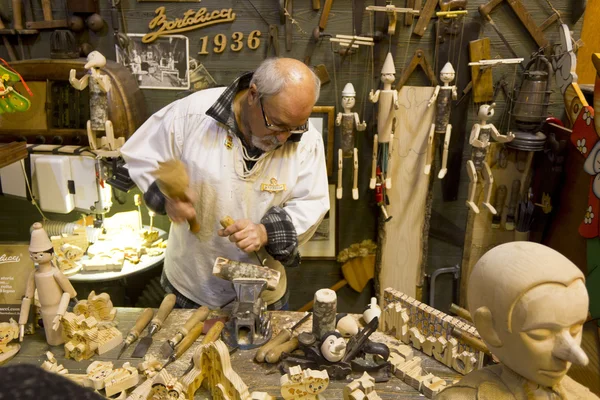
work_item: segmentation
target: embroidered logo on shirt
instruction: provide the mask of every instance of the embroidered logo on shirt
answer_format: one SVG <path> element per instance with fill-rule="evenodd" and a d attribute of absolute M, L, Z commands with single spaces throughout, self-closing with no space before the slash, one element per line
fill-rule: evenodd
<path fill-rule="evenodd" d="M 281 192 L 286 190 L 286 184 L 281 184 L 277 183 L 277 179 L 275 178 L 271 178 L 270 183 L 262 183 L 261 186 L 261 191 L 267 191 L 272 193 Z"/>
<path fill-rule="evenodd" d="M 224 144 L 227 149 L 231 150 L 233 147 L 233 139 L 231 135 L 227 135 L 227 139 L 226 137 Z"/>

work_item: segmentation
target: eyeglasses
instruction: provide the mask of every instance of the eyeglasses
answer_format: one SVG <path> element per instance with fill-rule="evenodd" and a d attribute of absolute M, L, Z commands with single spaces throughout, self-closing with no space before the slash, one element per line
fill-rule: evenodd
<path fill-rule="evenodd" d="M 262 98 L 259 98 L 262 113 L 266 128 L 274 132 L 280 132 L 278 133 L 288 132 L 292 134 L 300 134 L 305 133 L 308 129 L 308 121 L 304 124 L 295 128 L 284 128 L 274 125 L 269 122 L 265 113 L 263 104 L 262 102 Z"/>

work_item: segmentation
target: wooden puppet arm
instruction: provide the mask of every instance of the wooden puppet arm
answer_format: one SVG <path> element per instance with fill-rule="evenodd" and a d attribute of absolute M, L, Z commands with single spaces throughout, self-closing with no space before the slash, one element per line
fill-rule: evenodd
<path fill-rule="evenodd" d="M 59 285 L 63 291 L 69 295 L 69 298 L 74 298 L 78 295 L 68 278 L 57 268 L 56 267 L 54 274 L 54 278 Z"/>
<path fill-rule="evenodd" d="M 380 94 L 380 90 L 378 90 L 374 92 L 371 89 L 371 92 L 369 94 L 369 100 L 373 103 L 377 103 L 379 99 Z"/>
<path fill-rule="evenodd" d="M 430 107 L 436 100 L 438 96 L 440 90 L 440 86 L 438 84 L 438 87 L 437 85 L 433 94 L 428 103 L 428 107 Z"/>
<path fill-rule="evenodd" d="M 357 112 L 354 113 L 355 122 L 357 129 L 357 131 L 363 131 L 366 129 L 367 125 L 366 121 L 364 121 L 361 123 Z"/>
<path fill-rule="evenodd" d="M 398 93 L 395 89 L 393 92 L 393 101 L 394 109 L 398 110 L 399 109 L 398 94 Z"/>
<path fill-rule="evenodd" d="M 77 79 L 76 76 L 76 70 L 71 68 L 70 72 L 69 81 L 72 86 L 77 90 L 81 90 L 85 89 L 88 85 L 89 77 L 89 75 L 84 75 L 81 79 Z"/>
<path fill-rule="evenodd" d="M 515 135 L 511 132 L 508 133 L 508 135 L 504 135 L 500 134 L 496 127 L 493 125 L 491 125 L 492 132 L 492 136 L 496 141 L 500 143 L 504 143 L 512 141 L 515 137 Z"/>
<path fill-rule="evenodd" d="M 478 139 L 480 131 L 481 126 L 477 123 L 475 123 L 472 128 L 470 136 L 469 143 L 471 146 L 481 148 L 485 148 L 486 144 Z"/>
<path fill-rule="evenodd" d="M 60 327 L 60 323 L 66 311 L 71 297 L 70 297 L 69 293 L 65 292 L 63 292 L 59 304 L 57 311 L 57 313 L 53 320 L 53 324 L 52 329 L 56 331 Z"/>
<path fill-rule="evenodd" d="M 341 123 L 342 117 L 342 113 L 338 113 L 336 118 L 335 121 L 336 126 L 339 126 Z"/>
<path fill-rule="evenodd" d="M 20 313 L 19 318 L 19 323 L 20 331 L 19 340 L 22 342 L 24 334 L 24 325 L 27 324 L 32 300 L 35 294 L 35 281 L 34 276 L 35 270 L 30 273 L 28 279 L 25 294 L 22 300 Z"/>
<path fill-rule="evenodd" d="M 452 96 L 453 100 L 457 100 L 458 97 L 457 92 L 457 88 L 458 87 L 454 86 L 452 88 Z"/>

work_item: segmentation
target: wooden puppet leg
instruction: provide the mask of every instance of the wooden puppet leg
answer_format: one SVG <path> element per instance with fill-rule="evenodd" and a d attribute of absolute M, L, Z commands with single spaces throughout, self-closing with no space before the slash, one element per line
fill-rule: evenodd
<path fill-rule="evenodd" d="M 88 120 L 86 125 L 87 129 L 87 133 L 89 145 L 90 149 L 95 150 L 97 149 L 96 138 L 94 133 L 91 127 L 91 120 Z"/>
<path fill-rule="evenodd" d="M 376 185 L 377 160 L 378 148 L 378 136 L 376 133 L 374 136 L 372 164 L 372 171 L 370 180 L 369 185 L 370 189 L 375 189 Z"/>
<path fill-rule="evenodd" d="M 343 175 L 343 152 L 341 148 L 338 151 L 338 179 L 336 193 L 336 197 L 337 199 L 341 199 L 343 195 L 342 179 Z"/>
<path fill-rule="evenodd" d="M 431 167 L 433 159 L 433 152 L 435 129 L 435 124 L 432 124 L 431 127 L 428 138 L 427 149 L 426 162 L 424 170 L 425 175 L 429 175 L 431 170 Z"/>
<path fill-rule="evenodd" d="M 492 206 L 490 202 L 493 185 L 493 175 L 491 170 L 488 164 L 484 162 L 482 172 L 484 184 L 485 198 L 483 204 L 492 214 L 496 215 L 497 213 L 496 209 Z"/>
<path fill-rule="evenodd" d="M 109 149 L 111 150 L 115 150 L 116 149 L 115 142 L 113 126 L 112 122 L 110 120 L 106 120 L 108 121 L 105 121 L 105 131 Z"/>
<path fill-rule="evenodd" d="M 477 214 L 479 213 L 479 209 L 474 201 L 475 196 L 475 192 L 477 185 L 477 172 L 475 168 L 474 163 L 470 160 L 468 160 L 466 166 L 470 182 L 469 189 L 469 196 L 465 204 L 470 208 Z"/>
<path fill-rule="evenodd" d="M 385 181 L 386 189 L 391 189 L 392 187 L 392 158 L 393 152 L 394 134 L 390 134 L 390 141 L 388 145 L 387 166 L 387 170 L 386 177 Z"/>
<path fill-rule="evenodd" d="M 443 148 L 442 165 L 440 170 L 438 174 L 438 179 L 442 179 L 446 176 L 447 172 L 447 168 L 448 152 L 451 135 L 452 125 L 448 124 L 445 135 Z"/>
<path fill-rule="evenodd" d="M 352 196 L 354 200 L 358 200 L 359 196 L 358 189 L 358 152 L 357 148 L 354 148 L 354 166 L 353 183 Z"/>

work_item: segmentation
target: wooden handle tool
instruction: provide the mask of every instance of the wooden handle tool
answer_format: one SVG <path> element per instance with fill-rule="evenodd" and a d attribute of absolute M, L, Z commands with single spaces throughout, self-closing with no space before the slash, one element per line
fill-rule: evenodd
<path fill-rule="evenodd" d="M 51 0 L 42 0 L 42 4 L 44 21 L 51 21 L 53 20 L 52 11 Z"/>
<path fill-rule="evenodd" d="M 326 27 L 330 11 L 332 6 L 333 0 L 326 0 L 324 5 L 319 24 L 319 27 L 320 31 L 324 31 Z"/>
<path fill-rule="evenodd" d="M 277 363 L 281 358 L 283 352 L 289 353 L 297 349 L 299 345 L 298 337 L 293 337 L 288 341 L 282 344 L 276 346 L 269 351 L 266 356 L 265 359 L 267 363 Z"/>
<path fill-rule="evenodd" d="M 282 329 L 279 334 L 261 347 L 260 347 L 255 356 L 255 360 L 260 363 L 264 362 L 267 355 L 271 350 L 278 346 L 287 342 L 291 339 L 292 335 L 292 331 L 288 329 Z"/>
<path fill-rule="evenodd" d="M 183 338 L 187 336 L 196 325 L 201 322 L 205 321 L 209 313 L 209 309 L 203 305 L 195 311 L 188 319 L 183 327 L 179 328 L 177 332 L 173 337 L 163 344 L 161 350 L 163 357 L 168 358 L 173 352 L 176 346 L 181 342 Z"/>
<path fill-rule="evenodd" d="M 172 294 L 167 294 L 161 303 L 155 318 L 151 320 L 152 325 L 156 327 L 155 330 L 157 331 L 161 329 L 162 325 L 174 307 L 176 302 L 176 295 L 171 293 Z"/>
<path fill-rule="evenodd" d="M 123 345 L 117 358 L 119 359 L 127 347 L 137 340 L 137 339 L 153 317 L 154 311 L 150 308 L 146 308 L 138 317 L 134 325 L 129 332 L 124 340 Z"/>
<path fill-rule="evenodd" d="M 162 368 L 164 368 L 168 365 L 176 360 L 183 355 L 202 333 L 204 322 L 200 322 L 195 325 L 175 349 L 175 350 L 168 360 L 163 366 Z"/>
<path fill-rule="evenodd" d="M 224 324 L 222 321 L 218 321 L 214 323 L 214 324 L 211 328 L 207 333 L 203 339 L 202 344 L 207 344 L 215 341 L 220 337 L 221 333 L 224 328 Z"/>

